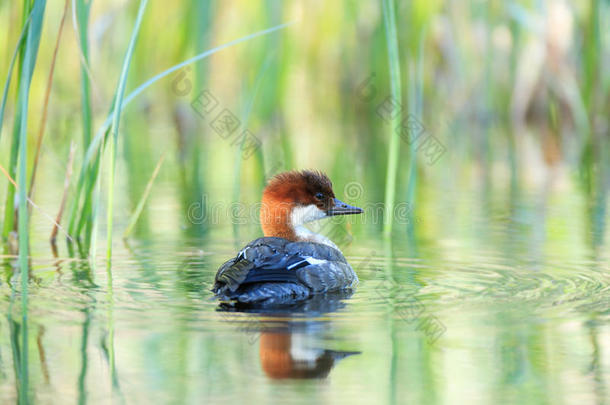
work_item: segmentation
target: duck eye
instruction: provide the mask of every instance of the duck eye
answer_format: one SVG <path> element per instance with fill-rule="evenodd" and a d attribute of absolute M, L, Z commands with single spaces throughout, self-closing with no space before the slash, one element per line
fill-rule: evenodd
<path fill-rule="evenodd" d="M 315 198 L 319 200 L 322 200 L 324 198 L 324 194 L 322 193 L 317 193 L 316 195 L 315 193 Z"/>

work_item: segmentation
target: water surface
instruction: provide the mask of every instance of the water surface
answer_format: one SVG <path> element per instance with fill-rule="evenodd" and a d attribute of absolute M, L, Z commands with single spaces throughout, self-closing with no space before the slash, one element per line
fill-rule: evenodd
<path fill-rule="evenodd" d="M 168 218 L 176 207 L 156 203 L 151 206 L 151 234 L 124 244 L 117 236 L 110 278 L 102 256 L 93 268 L 86 259 L 70 258 L 62 244 L 55 259 L 42 236 L 33 246 L 28 332 L 30 396 L 37 403 L 124 403 L 343 403 L 347 404 L 394 403 L 548 403 L 607 404 L 610 376 L 610 286 L 607 233 L 594 214 L 606 210 L 606 203 L 592 207 L 580 194 L 561 191 L 503 193 L 465 192 L 448 189 L 427 191 L 423 200 L 429 203 L 412 211 L 413 237 L 406 237 L 408 225 L 388 242 L 369 227 L 358 228 L 358 219 L 353 219 L 354 239 L 342 248 L 361 280 L 353 296 L 328 298 L 293 313 L 240 313 L 220 311 L 209 290 L 217 267 L 247 241 L 259 235 L 255 224 L 241 226 L 237 235 L 230 224 L 217 224 L 203 237 L 185 237 Z M 18 281 L 14 294 L 9 283 L 18 280 L 18 274 L 11 276 L 14 258 L 6 255 L 0 305 L 4 317 L 0 318 L 0 397 L 5 404 L 15 400 L 18 390 L 18 360 L 23 352 Z M 46 236 L 48 226 L 40 219 L 33 226 Z"/>

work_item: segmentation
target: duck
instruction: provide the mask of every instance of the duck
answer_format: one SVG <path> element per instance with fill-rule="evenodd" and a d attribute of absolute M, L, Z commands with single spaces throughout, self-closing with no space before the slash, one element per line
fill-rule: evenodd
<path fill-rule="evenodd" d="M 267 307 L 292 305 L 307 300 L 316 295 L 332 293 L 354 289 L 358 283 L 358 277 L 339 248 L 328 238 L 305 227 L 307 223 L 335 216 L 361 214 L 363 209 L 348 204 L 336 198 L 331 181 L 324 172 L 312 170 L 282 172 L 272 177 L 263 191 L 260 212 L 261 227 L 264 236 L 250 242 L 232 258 L 220 266 L 215 277 L 212 292 L 225 305 L 246 307 L 257 306 Z"/>

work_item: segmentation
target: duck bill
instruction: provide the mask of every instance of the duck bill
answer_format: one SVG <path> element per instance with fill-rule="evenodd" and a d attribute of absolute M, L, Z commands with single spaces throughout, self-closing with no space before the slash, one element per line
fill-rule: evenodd
<path fill-rule="evenodd" d="M 363 212 L 361 208 L 349 205 L 343 202 L 336 198 L 334 198 L 334 206 L 326 211 L 327 216 L 348 215 L 355 214 L 359 214 Z"/>

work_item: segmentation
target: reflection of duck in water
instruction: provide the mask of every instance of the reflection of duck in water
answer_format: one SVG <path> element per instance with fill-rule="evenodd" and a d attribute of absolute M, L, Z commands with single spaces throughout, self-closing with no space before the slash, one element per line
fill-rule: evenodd
<path fill-rule="evenodd" d="M 348 356 L 361 353 L 356 351 L 335 351 L 310 347 L 307 334 L 297 333 L 292 333 L 288 331 L 280 331 L 272 332 L 261 332 L 259 353 L 262 369 L 269 378 L 277 379 L 294 378 L 292 379 L 326 378 L 336 362 Z"/>
<path fill-rule="evenodd" d="M 253 309 L 237 309 L 233 306 L 221 305 L 218 310 L 227 314 L 231 317 L 224 320 L 233 320 L 246 325 L 246 330 L 251 338 L 255 332 L 259 342 L 259 355 L 262 369 L 267 376 L 274 379 L 289 379 L 326 378 L 338 361 L 346 357 L 361 353 L 357 351 L 339 351 L 320 348 L 329 336 L 332 321 L 328 319 L 324 320 L 309 320 L 303 319 L 304 315 L 310 318 L 337 311 L 346 305 L 341 301 L 350 297 L 353 293 L 348 290 L 333 293 L 319 294 L 306 301 L 301 302 L 288 308 L 267 309 L 262 313 Z M 253 315 L 244 321 L 243 315 L 233 318 L 230 314 L 237 312 L 246 312 Z"/>
<path fill-rule="evenodd" d="M 250 243 L 234 258 L 223 264 L 217 273 L 212 291 L 223 301 L 241 305 L 257 306 L 290 305 L 318 294 L 349 289 L 357 284 L 358 278 L 337 246 L 330 240 L 305 228 L 303 224 L 330 216 L 362 213 L 362 209 L 350 206 L 335 198 L 329 178 L 321 172 L 304 171 L 283 173 L 274 177 L 264 190 L 260 215 L 264 236 Z"/>

